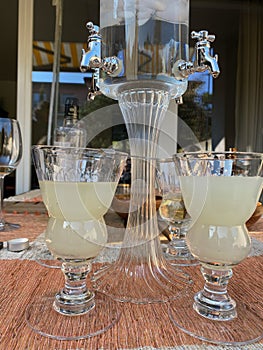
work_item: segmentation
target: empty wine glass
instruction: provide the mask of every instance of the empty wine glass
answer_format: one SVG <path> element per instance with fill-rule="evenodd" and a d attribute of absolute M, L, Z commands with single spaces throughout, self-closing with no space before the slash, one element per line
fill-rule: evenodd
<path fill-rule="evenodd" d="M 96 294 L 87 288 L 86 281 L 87 276 L 91 269 L 91 261 L 95 258 L 105 245 L 107 241 L 107 228 L 103 217 L 110 206 L 121 174 L 126 160 L 126 154 L 112 150 L 71 148 L 48 146 L 33 146 L 33 158 L 43 199 L 48 211 L 49 219 L 45 235 L 47 246 L 51 253 L 62 262 L 61 268 L 65 278 L 65 287 L 53 297 L 45 297 L 31 303 L 26 310 L 26 320 L 28 324 L 35 332 L 48 337 L 61 340 L 81 339 L 100 334 L 110 328 L 118 321 L 120 314 L 118 305 L 104 295 Z"/>
<path fill-rule="evenodd" d="M 183 331 L 202 340 L 215 343 L 229 345 L 242 345 L 259 341 L 263 336 L 263 315 L 261 299 L 261 295 L 252 295 L 247 276 L 235 276 L 239 284 L 239 290 L 232 289 L 233 299 L 228 292 L 228 285 L 233 273 L 232 269 L 247 257 L 250 251 L 251 243 L 246 226 L 246 222 L 255 210 L 263 185 L 263 154 L 258 153 L 240 152 L 199 152 L 195 153 L 184 153 L 175 155 L 174 159 L 180 178 L 182 191 L 186 207 L 192 219 L 192 223 L 186 238 L 189 247 L 194 257 L 201 262 L 201 272 L 205 280 L 204 289 L 193 294 L 194 304 L 188 296 L 175 305 L 171 305 L 169 311 L 170 319 Z M 187 314 L 187 320 L 179 319 L 182 313 Z"/>
<path fill-rule="evenodd" d="M 0 210 L 0 231 L 8 231 L 16 229 L 20 227 L 20 224 L 9 223 L 5 221 L 3 213 L 3 204 L 4 184 L 4 180 L 5 176 L 9 174 L 15 170 L 19 163 L 22 157 L 22 138 L 19 123 L 17 120 L 8 118 L 0 118 L 0 193 L 0 201 L 1 205 Z"/>
<path fill-rule="evenodd" d="M 185 207 L 180 185 L 179 177 L 177 175 L 174 162 L 172 158 L 165 159 L 158 159 L 157 164 L 157 173 L 158 185 L 162 194 L 162 201 L 159 208 L 159 215 L 168 225 L 168 229 L 170 234 L 171 240 L 168 244 L 165 250 L 165 256 L 172 265 L 187 266 L 200 264 L 199 263 L 190 252 L 186 242 L 186 237 L 191 219 Z"/>

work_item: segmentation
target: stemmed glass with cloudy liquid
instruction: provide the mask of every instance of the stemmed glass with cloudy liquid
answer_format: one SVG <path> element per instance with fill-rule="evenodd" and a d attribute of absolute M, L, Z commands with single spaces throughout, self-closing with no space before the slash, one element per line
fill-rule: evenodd
<path fill-rule="evenodd" d="M 232 268 L 237 265 L 247 257 L 250 251 L 251 243 L 245 223 L 254 212 L 263 186 L 263 154 L 258 153 L 226 152 L 216 153 L 201 152 L 197 153 L 184 153 L 175 155 L 174 159 L 180 177 L 182 191 L 186 207 L 192 219 L 192 224 L 186 237 L 187 243 L 194 257 L 200 261 L 202 274 L 205 280 L 204 288 L 193 296 L 194 304 L 189 296 L 175 306 L 171 305 L 169 312 L 171 319 L 180 329 L 193 336 L 214 343 L 237 345 L 248 344 L 260 340 L 263 336 L 263 318 L 261 295 L 257 297 L 251 297 L 250 285 L 242 285 L 247 276 L 242 276 L 239 285 L 241 292 L 237 293 L 233 297 L 229 295 L 227 287 L 232 275 Z M 177 317 L 181 312 L 185 312 L 188 316 L 184 323 Z"/>
<path fill-rule="evenodd" d="M 157 180 L 158 186 L 162 195 L 162 201 L 159 207 L 159 215 L 164 221 L 168 225 L 168 229 L 170 234 L 171 240 L 165 249 L 165 257 L 169 260 L 172 265 L 185 266 L 196 265 L 200 263 L 192 256 L 186 242 L 186 236 L 191 220 L 190 216 L 186 210 L 180 185 L 179 176 L 178 176 L 175 168 L 175 164 L 172 158 L 157 159 Z"/>
<path fill-rule="evenodd" d="M 21 226 L 19 224 L 11 223 L 6 222 L 4 218 L 2 211 L 3 207 L 4 177 L 14 171 L 20 162 L 22 157 L 22 139 L 19 122 L 17 120 L 9 118 L 0 118 L 0 206 L 0 231 L 8 231 L 17 229 Z"/>
<path fill-rule="evenodd" d="M 107 297 L 94 293 L 87 288 L 86 281 L 87 276 L 91 269 L 91 262 L 103 248 L 107 241 L 107 228 L 103 217 L 110 206 L 121 174 L 126 160 L 126 154 L 112 150 L 71 148 L 47 146 L 33 146 L 33 158 L 44 203 L 48 209 L 49 219 L 45 235 L 46 244 L 51 253 L 62 262 L 62 271 L 65 277 L 65 287 L 52 298 L 43 298 L 30 304 L 27 309 L 26 314 L 27 323 L 33 330 L 42 335 L 61 340 L 80 339 L 90 337 L 102 333 L 114 325 L 119 318 L 120 314 L 118 306 Z"/>

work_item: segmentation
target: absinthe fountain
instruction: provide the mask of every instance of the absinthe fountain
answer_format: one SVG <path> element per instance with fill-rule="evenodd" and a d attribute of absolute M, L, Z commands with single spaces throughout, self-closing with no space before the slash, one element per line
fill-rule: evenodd
<path fill-rule="evenodd" d="M 100 0 L 100 28 L 89 22 L 86 27 L 89 31 L 88 50 L 82 54 L 81 71 L 93 70 L 93 85 L 88 95 L 92 99 L 98 90 L 110 98 L 117 99 L 122 112 L 129 136 L 132 174 L 129 217 L 122 246 L 118 258 L 115 262 L 96 271 L 93 278 L 95 289 L 111 296 L 114 300 L 140 303 L 163 302 L 179 296 L 191 283 L 189 276 L 172 266 L 165 259 L 161 249 L 156 211 L 155 188 L 155 162 L 161 125 L 171 99 L 179 99 L 187 89 L 187 77 L 194 72 L 208 70 L 215 78 L 219 73 L 216 56 L 210 57 L 210 43 L 215 39 L 205 31 L 191 33 L 192 37 L 197 39 L 194 62 L 189 61 L 188 31 L 189 27 L 189 0 L 164 0 L 160 1 L 142 0 Z"/>

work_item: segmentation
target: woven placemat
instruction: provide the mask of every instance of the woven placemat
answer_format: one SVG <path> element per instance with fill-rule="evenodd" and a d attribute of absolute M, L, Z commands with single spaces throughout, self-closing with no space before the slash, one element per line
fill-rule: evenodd
<path fill-rule="evenodd" d="M 0 344 L 0 350 L 95 350 L 102 349 L 106 350 L 141 349 L 182 349 L 186 350 L 221 349 L 231 349 L 231 347 L 214 347 L 189 336 L 177 329 L 171 322 L 168 316 L 168 303 L 145 305 L 138 305 L 126 303 L 119 304 L 123 311 L 119 322 L 112 329 L 101 335 L 89 339 L 76 341 L 57 341 L 36 334 L 27 326 L 24 315 L 27 305 L 41 296 L 53 296 L 63 285 L 63 277 L 60 270 L 42 267 L 34 261 L 24 260 L 2 260 L 0 272 L 0 288 L 1 292 L 0 301 L 0 331 L 1 335 Z M 263 256 L 248 258 L 234 269 L 234 274 L 228 290 L 239 300 L 246 292 L 249 298 L 255 300 L 262 299 L 262 278 Z M 185 268 L 194 280 L 195 289 L 201 289 L 203 283 L 198 266 Z M 263 342 L 241 349 L 263 349 Z M 196 322 L 202 322 L 201 318 L 196 315 Z M 51 318 L 56 317 L 56 313 L 50 315 Z M 93 268 L 98 269 L 98 263 Z M 188 315 L 181 315 L 182 318 Z"/>
<path fill-rule="evenodd" d="M 172 325 L 167 313 L 167 304 L 149 305 L 142 305 L 124 304 L 123 314 L 118 324 L 112 329 L 103 335 L 87 340 L 71 342 L 56 341 L 37 335 L 27 327 L 24 317 L 25 309 L 29 302 L 42 295 L 53 295 L 63 284 L 63 277 L 60 271 L 55 269 L 45 268 L 33 261 L 21 260 L 1 260 L 0 275 L 0 288 L 1 292 L 0 301 L 0 350 L 94 350 L 102 349 L 107 350 L 141 349 L 146 350 L 168 350 L 172 349 L 181 350 L 224 350 L 233 349 L 232 347 L 213 346 L 199 341 L 181 332 Z M 234 269 L 234 275 L 229 289 L 244 295 L 245 291 L 242 286 L 247 285 L 252 286 L 248 294 L 253 299 L 257 298 L 262 301 L 262 286 L 263 256 L 259 256 L 247 259 Z M 45 229 L 48 215 L 35 212 L 29 214 L 26 210 L 22 213 L 5 213 L 5 220 L 21 224 L 20 230 L 1 233 L 1 240 L 5 241 L 13 238 L 28 237 L 32 243 Z M 204 281 L 200 277 L 199 267 L 191 267 L 186 269 L 195 281 L 195 286 L 201 289 Z M 257 241 L 262 240 L 263 222 L 262 219 L 250 228 L 251 234 Z M 251 350 L 263 349 L 263 342 L 243 347 L 235 347 L 234 349 Z M 258 255 L 262 254 L 261 249 Z"/>
<path fill-rule="evenodd" d="M 0 232 L 0 241 L 7 241 L 11 239 L 23 237 L 28 238 L 30 242 L 34 240 L 45 230 L 48 220 L 47 214 L 41 214 L 37 212 L 35 213 L 29 213 L 25 211 L 23 214 L 12 213 L 5 213 L 4 216 L 5 221 L 11 223 L 20 224 L 20 228 L 12 231 Z"/>
<path fill-rule="evenodd" d="M 263 215 L 261 218 L 252 225 L 249 226 L 249 231 L 252 232 L 263 232 Z"/>

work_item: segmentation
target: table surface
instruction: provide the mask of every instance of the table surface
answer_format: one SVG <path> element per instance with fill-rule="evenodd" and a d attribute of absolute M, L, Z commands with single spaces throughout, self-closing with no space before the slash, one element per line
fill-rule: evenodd
<path fill-rule="evenodd" d="M 174 326 L 168 316 L 169 303 L 146 304 L 118 303 L 123 313 L 118 323 L 104 334 L 83 340 L 73 341 L 59 341 L 44 337 L 33 332 L 27 325 L 24 317 L 26 308 L 31 302 L 41 296 L 52 295 L 63 286 L 63 276 L 59 269 L 53 269 L 42 266 L 33 259 L 23 259 L 19 254 L 8 258 L 2 258 L 0 273 L 0 288 L 1 292 L 0 305 L 0 350 L 72 350 L 81 349 L 93 350 L 102 349 L 106 350 L 125 349 L 174 349 L 178 350 L 227 349 L 263 349 L 263 340 L 257 343 L 243 347 L 224 347 L 212 345 L 203 342 L 184 333 Z M 45 208 L 41 202 L 7 202 L 5 206 L 5 220 L 12 222 L 20 223 L 21 228 L 15 231 L 1 233 L 1 241 L 6 241 L 13 238 L 26 237 L 33 243 L 44 231 L 48 220 Z M 235 268 L 229 291 L 235 294 L 237 301 L 249 284 L 249 296 L 258 299 L 261 312 L 263 312 L 263 305 L 261 292 L 262 287 L 263 254 L 261 250 L 257 256 L 250 256 Z M 194 281 L 194 289 L 199 290 L 203 283 L 199 266 L 183 267 Z M 263 242 L 263 217 L 250 228 L 250 234 L 257 243 Z M 112 213 L 108 213 L 107 219 L 113 227 L 123 230 L 123 225 L 120 219 Z M 170 303 L 176 303 L 180 302 L 180 297 L 179 299 Z M 97 269 L 97 263 L 92 268 Z M 197 322 L 203 322 L 199 318 Z"/>

